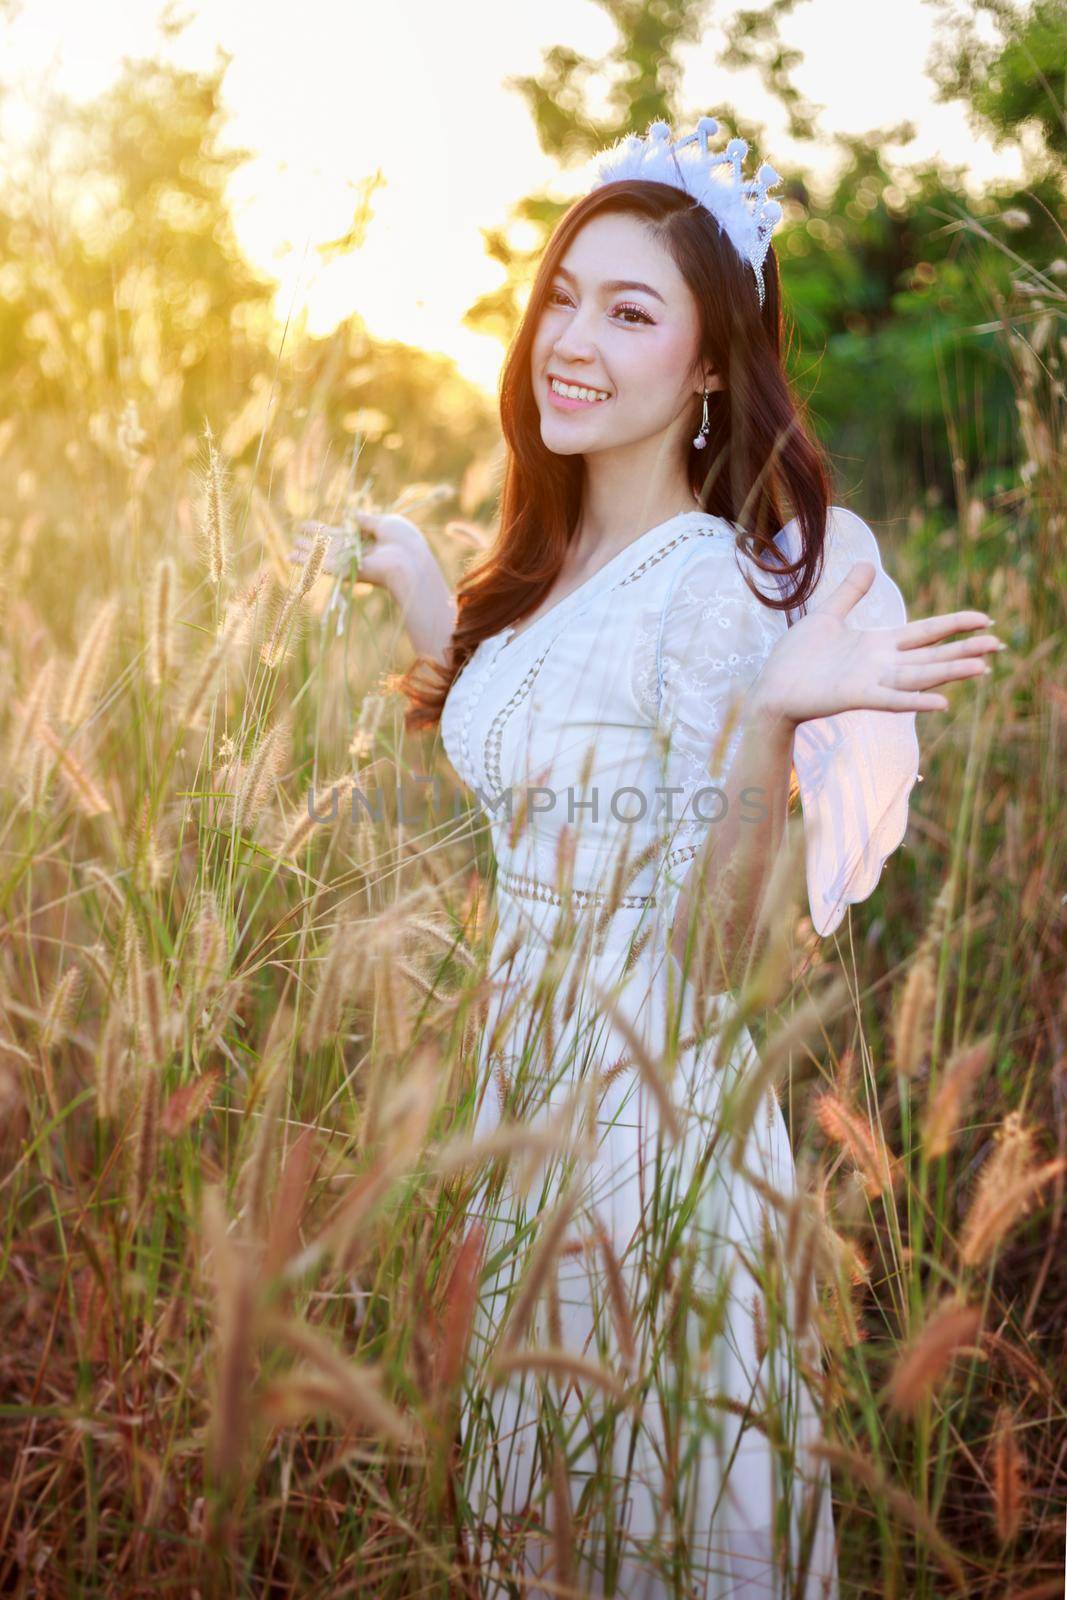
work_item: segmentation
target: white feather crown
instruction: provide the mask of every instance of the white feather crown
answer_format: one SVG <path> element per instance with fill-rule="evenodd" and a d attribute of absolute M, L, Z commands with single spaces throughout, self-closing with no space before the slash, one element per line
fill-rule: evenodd
<path fill-rule="evenodd" d="M 782 207 L 776 200 L 767 198 L 767 190 L 782 181 L 771 165 L 762 164 L 755 179 L 742 179 L 742 163 L 750 148 L 744 139 L 732 138 L 721 153 L 709 152 L 708 139 L 718 131 L 717 120 L 709 116 L 699 118 L 696 131 L 672 142 L 669 124 L 661 120 L 651 122 L 645 137 L 630 133 L 591 158 L 592 189 L 620 180 L 641 179 L 669 184 L 689 194 L 715 217 L 742 259 L 753 268 L 761 308 L 765 299 L 763 267 L 773 230 L 782 217 Z"/>

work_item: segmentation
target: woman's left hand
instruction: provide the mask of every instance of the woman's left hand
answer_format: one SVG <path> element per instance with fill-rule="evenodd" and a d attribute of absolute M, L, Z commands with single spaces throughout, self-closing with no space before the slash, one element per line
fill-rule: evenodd
<path fill-rule="evenodd" d="M 942 695 L 932 692 L 939 685 L 989 672 L 984 656 L 1007 647 L 989 631 L 973 637 L 973 630 L 990 628 L 991 620 L 982 611 L 966 610 L 932 616 L 889 627 L 857 628 L 847 622 L 848 613 L 869 589 L 877 571 L 872 562 L 857 561 L 833 592 L 790 627 L 772 650 L 752 690 L 755 708 L 794 726 L 808 720 L 860 709 L 903 711 L 947 710 L 950 702 Z M 945 643 L 941 641 L 957 632 L 970 632 L 972 637 Z"/>

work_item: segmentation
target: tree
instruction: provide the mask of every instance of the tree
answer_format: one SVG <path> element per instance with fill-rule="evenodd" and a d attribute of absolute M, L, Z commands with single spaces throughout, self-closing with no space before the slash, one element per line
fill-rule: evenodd
<path fill-rule="evenodd" d="M 1019 144 L 1022 130 L 1034 131 L 1042 142 L 1048 163 L 1062 170 L 1067 160 L 1067 118 L 1064 113 L 1067 52 L 1067 3 L 1063 0 L 1040 0 L 1026 9 L 1002 0 L 974 0 L 960 16 L 943 0 L 938 0 L 945 28 L 930 68 L 943 101 L 960 100 L 968 106 L 975 126 L 989 133 L 997 145 Z M 983 39 L 979 27 L 980 17 L 994 21 L 999 38 Z"/>
<path fill-rule="evenodd" d="M 680 46 L 700 39 L 709 7 L 708 0 L 666 0 L 652 8 L 641 0 L 596 0 L 618 27 L 618 41 L 604 57 L 595 60 L 559 45 L 545 52 L 542 73 L 508 78 L 507 86 L 518 90 L 529 106 L 542 148 L 562 164 L 579 163 L 620 136 L 659 117 L 674 117 L 682 73 L 676 54 Z M 522 305 L 547 238 L 569 204 L 543 194 L 524 198 L 511 208 L 509 223 L 500 228 L 482 230 L 488 254 L 505 269 L 506 279 L 499 289 L 479 298 L 463 317 L 467 327 L 509 341 L 520 319 Z M 606 83 L 606 113 L 597 117 L 588 107 L 590 89 L 595 83 Z M 515 244 L 509 231 L 517 224 L 535 240 L 527 249 Z"/>

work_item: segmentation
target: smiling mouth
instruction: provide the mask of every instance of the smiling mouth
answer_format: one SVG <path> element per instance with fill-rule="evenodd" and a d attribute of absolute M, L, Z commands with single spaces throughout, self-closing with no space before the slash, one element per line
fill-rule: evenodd
<path fill-rule="evenodd" d="M 585 404 L 599 404 L 611 398 L 610 392 L 597 389 L 589 386 L 565 383 L 553 374 L 548 376 L 548 387 L 553 394 L 562 399 Z"/>

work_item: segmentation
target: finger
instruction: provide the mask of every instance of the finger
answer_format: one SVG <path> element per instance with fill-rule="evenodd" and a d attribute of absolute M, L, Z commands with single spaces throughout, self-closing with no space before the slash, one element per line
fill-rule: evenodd
<path fill-rule="evenodd" d="M 871 561 L 863 560 L 854 563 L 845 577 L 819 604 L 812 608 L 813 612 L 845 617 L 848 613 L 869 589 L 876 575 L 875 565 Z"/>
<path fill-rule="evenodd" d="M 989 628 L 993 620 L 983 613 L 975 610 L 965 610 L 917 620 L 902 625 L 895 633 L 899 649 L 934 643 L 950 633 L 978 628 Z"/>
<path fill-rule="evenodd" d="M 945 696 L 934 693 L 886 689 L 884 702 L 881 706 L 874 708 L 895 711 L 949 710 L 950 704 Z"/>
<path fill-rule="evenodd" d="M 907 661 L 909 665 L 931 662 L 954 660 L 977 654 L 986 655 L 992 653 L 999 653 L 1007 647 L 993 635 L 982 635 L 978 637 L 953 641 L 949 643 L 935 646 L 915 647 L 907 651 Z"/>
<path fill-rule="evenodd" d="M 966 678 L 990 674 L 991 669 L 979 659 L 968 659 L 960 661 L 912 666 L 900 666 L 895 668 L 892 675 L 892 683 L 895 688 L 906 690 L 912 689 L 919 690 L 928 689 L 940 683 L 948 683 Z"/>

